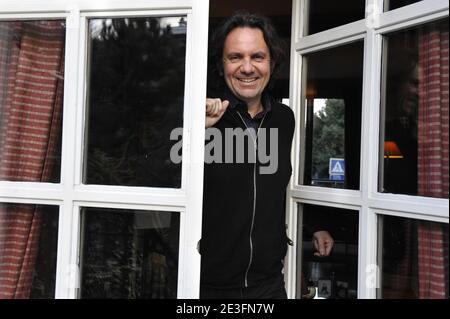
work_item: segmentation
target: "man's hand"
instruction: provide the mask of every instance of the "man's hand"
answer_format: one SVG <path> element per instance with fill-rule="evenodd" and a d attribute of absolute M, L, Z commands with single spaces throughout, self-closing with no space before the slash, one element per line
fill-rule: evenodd
<path fill-rule="evenodd" d="M 322 257 L 328 256 L 330 254 L 334 244 L 334 240 L 333 239 L 328 231 L 318 231 L 313 234 L 313 239 L 314 249 L 315 247 L 316 251 L 314 254 L 315 256 Z"/>
<path fill-rule="evenodd" d="M 214 125 L 222 117 L 226 110 L 229 105 L 229 101 L 226 100 L 222 101 L 218 98 L 214 99 L 208 98 L 206 100 L 206 118 L 205 127 L 208 128 Z"/>

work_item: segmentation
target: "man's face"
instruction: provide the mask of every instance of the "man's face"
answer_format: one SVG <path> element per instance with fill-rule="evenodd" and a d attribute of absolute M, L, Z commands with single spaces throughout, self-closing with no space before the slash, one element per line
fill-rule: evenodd
<path fill-rule="evenodd" d="M 256 28 L 242 27 L 238 27 L 231 31 L 228 35 L 225 40 L 223 52 L 223 65 L 225 81 L 235 96 L 248 104 L 260 103 L 262 93 L 269 81 L 271 73 L 270 60 L 270 52 L 266 44 L 261 30 Z"/>

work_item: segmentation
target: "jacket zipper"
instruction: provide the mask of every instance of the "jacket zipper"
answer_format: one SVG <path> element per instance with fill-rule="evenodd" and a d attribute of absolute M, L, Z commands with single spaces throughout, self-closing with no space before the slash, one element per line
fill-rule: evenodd
<path fill-rule="evenodd" d="M 254 193 L 253 204 L 253 208 L 252 219 L 249 237 L 250 249 L 250 256 L 248 265 L 246 271 L 244 281 L 244 286 L 248 288 L 248 273 L 250 269 L 252 263 L 253 257 L 253 246 L 252 235 L 256 210 L 256 184 L 257 150 L 257 142 L 259 131 L 262 125 L 267 114 L 268 113 L 266 113 L 261 121 L 261 122 L 256 133 L 256 138 L 252 138 L 254 143 L 255 155 L 254 171 L 253 178 Z M 237 110 L 237 113 L 239 117 L 247 129 L 248 131 L 249 129 L 247 125 L 239 112 Z M 249 132 L 250 134 L 251 136 L 251 132 Z"/>

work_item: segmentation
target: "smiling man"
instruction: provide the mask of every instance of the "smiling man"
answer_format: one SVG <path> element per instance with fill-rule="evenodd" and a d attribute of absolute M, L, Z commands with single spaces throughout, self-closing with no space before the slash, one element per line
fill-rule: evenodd
<path fill-rule="evenodd" d="M 263 110 L 261 99 L 262 94 L 269 81 L 271 70 L 269 49 L 264 40 L 264 35 L 260 29 L 244 27 L 246 28 L 237 28 L 230 32 L 226 38 L 223 51 L 224 71 L 224 78 L 227 85 L 236 97 L 247 104 L 247 110 L 250 114 L 253 117 Z"/>
<path fill-rule="evenodd" d="M 273 76 L 279 68 L 284 51 L 275 30 L 266 18 L 251 13 L 236 13 L 217 30 L 213 41 L 212 58 L 215 68 L 216 79 L 211 79 L 220 89 L 220 96 L 206 99 L 206 127 L 222 134 L 214 134 L 216 144 L 224 146 L 224 152 L 234 152 L 236 148 L 230 149 L 225 141 L 226 132 L 230 130 L 251 131 L 245 137 L 251 140 L 243 151 L 245 155 L 254 152 L 254 159 L 243 162 L 205 162 L 203 226 L 199 250 L 202 256 L 200 298 L 287 298 L 282 270 L 288 242 L 285 223 L 285 191 L 291 175 L 291 148 L 295 125 L 294 115 L 291 109 L 273 99 L 270 93 Z M 277 170 L 266 173 L 259 168 L 265 163 L 260 153 L 261 143 L 277 158 Z M 327 231 L 314 233 L 320 239 L 319 252 L 325 256 L 331 250 L 332 240 Z"/>

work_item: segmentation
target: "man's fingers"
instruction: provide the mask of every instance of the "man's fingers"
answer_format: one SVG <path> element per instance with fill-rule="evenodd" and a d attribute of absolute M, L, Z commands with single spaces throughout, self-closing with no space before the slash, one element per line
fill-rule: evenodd
<path fill-rule="evenodd" d="M 219 98 L 215 99 L 207 98 L 206 101 L 206 106 L 205 110 L 206 116 L 205 127 L 207 128 L 212 126 L 217 122 L 218 122 L 225 112 L 229 105 L 229 101 L 226 100 L 222 101 Z"/>
<path fill-rule="evenodd" d="M 226 100 L 222 101 L 219 99 L 207 99 L 206 102 L 206 115 L 209 116 L 214 117 L 221 116 L 226 110 L 229 105 L 229 101 Z"/>
<path fill-rule="evenodd" d="M 212 113 L 213 113 L 214 109 L 214 103 L 215 105 L 214 99 L 211 99 L 207 98 L 206 101 L 206 114 L 209 115 Z"/>
<path fill-rule="evenodd" d="M 220 114 L 222 105 L 222 101 L 219 99 L 215 99 L 214 102 L 214 111 L 212 115 L 213 116 L 218 116 Z"/>
<path fill-rule="evenodd" d="M 219 99 L 207 99 L 206 104 L 206 115 L 213 117 L 214 117 L 220 114 L 220 112 L 222 105 L 222 101 Z"/>
<path fill-rule="evenodd" d="M 208 115 L 212 113 L 214 108 L 214 99 L 207 98 L 206 101 L 206 114 Z"/>

